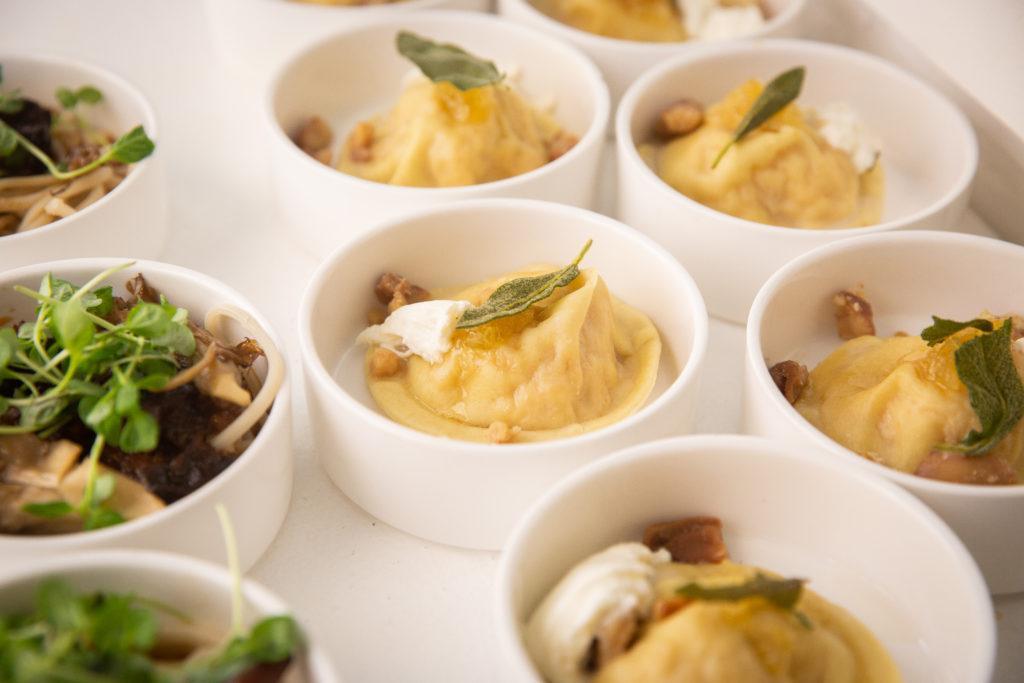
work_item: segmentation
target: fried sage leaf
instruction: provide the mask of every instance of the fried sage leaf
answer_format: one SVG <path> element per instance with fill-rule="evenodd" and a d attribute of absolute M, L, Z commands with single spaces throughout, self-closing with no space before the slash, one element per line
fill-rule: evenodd
<path fill-rule="evenodd" d="M 922 331 L 920 337 L 931 346 L 935 346 L 954 334 L 968 328 L 974 328 L 984 332 L 991 332 L 994 328 L 991 321 L 981 318 L 963 322 L 945 319 L 932 315 L 933 324 Z"/>
<path fill-rule="evenodd" d="M 801 66 L 789 70 L 777 76 L 767 84 L 738 125 L 734 132 L 731 140 L 720 151 L 712 164 L 711 169 L 715 168 L 730 148 L 748 134 L 757 128 L 799 96 L 805 75 L 805 68 Z"/>
<path fill-rule="evenodd" d="M 479 58 L 452 44 L 437 43 L 407 31 L 400 31 L 395 39 L 398 52 L 414 63 L 433 83 L 446 81 L 463 91 L 499 82 L 505 77 L 492 62 Z"/>
<path fill-rule="evenodd" d="M 462 329 L 475 327 L 497 319 L 507 317 L 523 312 L 532 305 L 549 297 L 556 288 L 568 285 L 579 275 L 579 264 L 591 246 L 593 240 L 588 240 L 579 254 L 573 262 L 560 270 L 542 275 L 514 279 L 499 286 L 481 306 L 468 309 L 463 314 L 455 327 Z"/>
<path fill-rule="evenodd" d="M 760 597 L 783 609 L 792 610 L 802 594 L 805 579 L 774 579 L 762 573 L 758 572 L 754 577 L 741 584 L 719 587 L 705 587 L 695 583 L 689 583 L 677 589 L 677 594 L 691 599 L 713 601 L 737 601 L 754 597 Z"/>
<path fill-rule="evenodd" d="M 961 452 L 968 456 L 980 456 L 992 450 L 1017 424 L 1024 415 L 1024 387 L 1015 367 L 1011 347 L 1012 320 L 1007 319 L 999 329 L 976 337 L 962 344 L 955 353 L 955 366 L 960 379 L 967 387 L 971 406 L 981 423 L 981 430 L 972 430 L 957 444 L 939 444 L 938 450 Z"/>

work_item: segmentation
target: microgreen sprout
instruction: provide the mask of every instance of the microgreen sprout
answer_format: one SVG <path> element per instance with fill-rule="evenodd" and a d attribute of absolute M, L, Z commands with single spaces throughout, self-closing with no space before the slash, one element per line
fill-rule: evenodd
<path fill-rule="evenodd" d="M 69 180 L 86 174 L 105 164 L 112 162 L 129 164 L 137 162 L 149 156 L 155 150 L 155 144 L 148 136 L 142 126 L 138 126 L 120 137 L 112 144 L 95 160 L 74 170 L 64 170 L 45 152 L 12 127 L 0 121 L 0 156 L 5 156 L 13 152 L 16 147 L 20 145 L 41 162 L 53 177 L 63 180 Z"/>

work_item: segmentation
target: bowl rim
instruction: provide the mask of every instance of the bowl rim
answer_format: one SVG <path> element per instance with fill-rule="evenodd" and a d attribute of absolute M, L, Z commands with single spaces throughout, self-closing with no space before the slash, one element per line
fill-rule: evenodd
<path fill-rule="evenodd" d="M 153 513 L 113 526 L 94 530 L 52 535 L 32 535 L 0 534 L 0 551 L 5 549 L 30 548 L 34 550 L 86 549 L 93 545 L 124 540 L 124 537 L 152 531 L 153 526 L 165 523 L 176 524 L 175 518 L 216 496 L 255 456 L 255 452 L 265 447 L 272 434 L 289 427 L 290 392 L 289 371 L 285 362 L 284 379 L 272 405 L 279 408 L 270 410 L 265 423 L 252 442 L 219 474 L 202 486 L 176 501 Z M 13 279 L 78 268 L 99 271 L 116 264 L 133 261 L 139 273 L 160 272 L 189 279 L 201 288 L 222 292 L 256 320 L 284 355 L 284 348 L 269 322 L 248 299 L 232 287 L 208 275 L 179 265 L 152 260 L 109 257 L 87 257 L 44 262 L 0 272 L 0 288 Z"/>
<path fill-rule="evenodd" d="M 614 219 L 585 209 L 541 200 L 492 198 L 460 201 L 455 204 L 410 212 L 377 224 L 356 238 L 335 249 L 317 268 L 304 291 L 298 314 L 298 336 L 303 366 L 307 377 L 330 396 L 334 407 L 340 407 L 367 424 L 368 428 L 380 430 L 392 438 L 404 440 L 429 449 L 439 447 L 475 457 L 510 457 L 541 453 L 562 448 L 567 444 L 576 445 L 590 443 L 629 429 L 673 400 L 698 381 L 707 350 L 709 325 L 707 311 L 697 285 L 683 266 L 651 239 Z M 350 251 L 410 222 L 438 215 L 452 215 L 493 211 L 514 211 L 530 213 L 545 213 L 566 219 L 595 221 L 626 238 L 636 240 L 649 251 L 652 258 L 677 271 L 682 285 L 681 295 L 692 310 L 689 320 L 692 331 L 692 345 L 688 356 L 670 385 L 659 395 L 623 419 L 595 430 L 561 438 L 525 443 L 495 444 L 473 442 L 429 434 L 396 422 L 364 405 L 344 389 L 325 365 L 313 342 L 315 321 L 314 302 L 325 290 L 326 281 L 334 272 L 337 262 Z"/>
<path fill-rule="evenodd" d="M 374 4 L 354 5 L 332 5 L 300 0 L 254 0 L 268 5 L 276 5 L 289 8 L 283 11 L 305 12 L 309 16 L 325 16 L 329 13 L 338 11 L 352 13 L 357 13 L 361 11 L 368 11 L 378 13 L 392 9 L 407 11 L 415 11 L 421 9 L 428 9 L 440 5 L 444 5 L 451 0 L 401 0 L 401 2 L 389 3 L 383 6 Z M 221 0 L 207 0 L 213 2 L 218 2 Z M 387 5 L 399 5 L 393 8 Z"/>
<path fill-rule="evenodd" d="M 287 149 L 294 163 L 333 182 L 345 184 L 356 190 L 393 193 L 409 200 L 428 198 L 439 201 L 460 199 L 466 196 L 503 191 L 528 183 L 573 163 L 586 152 L 603 144 L 611 119 L 611 99 L 608 87 L 601 72 L 587 56 L 576 47 L 562 42 L 534 28 L 507 21 L 495 15 L 472 11 L 438 9 L 434 10 L 417 10 L 384 16 L 336 31 L 295 51 L 277 68 L 266 87 L 262 100 L 263 114 L 269 127 L 272 140 Z M 431 24 L 482 25 L 519 35 L 520 42 L 539 41 L 554 50 L 561 51 L 566 61 L 574 63 L 579 74 L 586 83 L 594 104 L 594 114 L 578 142 L 565 154 L 530 171 L 498 180 L 468 185 L 445 187 L 426 187 L 391 185 L 351 175 L 315 160 L 298 147 L 281 125 L 275 112 L 275 101 L 281 88 L 299 62 L 311 54 L 331 43 L 353 39 L 359 35 L 391 27 L 396 31 L 411 21 Z"/>
<path fill-rule="evenodd" d="M 544 13 L 529 0 L 498 0 L 498 15 L 505 16 L 505 6 L 513 6 L 529 15 L 531 21 L 544 25 L 545 30 L 558 34 L 558 38 L 596 50 L 618 50 L 622 52 L 634 54 L 651 54 L 664 57 L 677 51 L 683 46 L 691 47 L 695 45 L 703 46 L 720 42 L 743 41 L 762 38 L 783 26 L 793 23 L 804 11 L 808 0 L 787 0 L 786 6 L 756 30 L 746 34 L 722 41 L 701 39 L 697 38 L 670 42 L 637 40 L 611 37 L 589 32 L 562 22 Z"/>
<path fill-rule="evenodd" d="M 566 476 L 531 504 L 511 533 L 499 560 L 493 603 L 501 650 L 516 661 L 516 665 L 534 673 L 537 681 L 541 680 L 522 637 L 523 622 L 514 610 L 512 593 L 519 577 L 513 573 L 513 565 L 523 553 L 523 547 L 552 507 L 566 495 L 585 487 L 590 481 L 612 471 L 629 469 L 638 463 L 703 453 L 742 449 L 768 457 L 786 459 L 836 475 L 856 479 L 860 486 L 869 488 L 901 505 L 905 511 L 930 528 L 959 560 L 959 570 L 969 578 L 963 589 L 971 595 L 971 603 L 977 607 L 977 615 L 984 624 L 981 639 L 984 651 L 979 680 L 989 680 L 994 672 L 997 641 L 992 599 L 977 564 L 962 542 L 941 518 L 914 495 L 891 482 L 858 470 L 846 463 L 825 460 L 796 449 L 776 439 L 736 434 L 698 434 L 665 438 L 625 448 L 585 466 Z"/>
<path fill-rule="evenodd" d="M 131 165 L 131 170 L 118 185 L 90 205 L 70 215 L 29 231 L 0 236 L 0 247 L 8 245 L 13 248 L 71 225 L 81 217 L 87 217 L 113 201 L 139 182 L 138 177 L 143 173 L 148 173 L 154 158 L 160 153 L 161 145 L 157 118 L 152 105 L 139 87 L 127 79 L 107 69 L 90 62 L 54 53 L 32 53 L 6 50 L 0 53 L 0 64 L 6 64 L 13 60 L 39 65 L 53 66 L 81 73 L 86 79 L 98 75 L 116 85 L 126 97 L 133 99 L 142 112 L 144 121 L 140 123 L 157 146 L 149 157 Z"/>
<path fill-rule="evenodd" d="M 1004 254 L 1014 252 L 1024 260 L 1024 247 L 994 238 L 962 233 L 916 230 L 863 236 L 841 240 L 815 248 L 792 260 L 773 274 L 760 289 L 752 304 L 746 326 L 746 362 L 756 384 L 759 397 L 750 396 L 749 400 L 767 401 L 799 434 L 818 446 L 875 475 L 880 475 L 912 491 L 942 496 L 972 499 L 993 499 L 1024 498 L 1024 485 L 998 486 L 949 482 L 930 479 L 903 472 L 866 458 L 833 440 L 804 418 L 781 394 L 771 379 L 760 340 L 766 310 L 782 286 L 809 266 L 830 262 L 840 255 L 851 251 L 876 250 L 890 244 L 903 243 L 927 245 L 936 242 L 968 248 L 975 247 Z"/>
<path fill-rule="evenodd" d="M 792 39 L 765 39 L 752 43 L 739 41 L 706 46 L 699 50 L 664 61 L 646 71 L 626 90 L 616 114 L 614 125 L 616 138 L 617 158 L 622 166 L 627 167 L 644 182 L 644 187 L 660 194 L 684 209 L 725 224 L 727 228 L 755 235 L 772 235 L 782 239 L 818 244 L 824 241 L 895 230 L 928 219 L 955 202 L 969 190 L 976 176 L 979 158 L 979 148 L 976 134 L 962 110 L 930 84 L 890 62 L 872 54 L 841 45 L 812 40 Z M 656 174 L 642 159 L 631 132 L 631 123 L 639 100 L 660 79 L 675 71 L 691 67 L 703 67 L 724 57 L 743 55 L 748 59 L 755 59 L 767 52 L 776 53 L 800 52 L 808 56 L 827 56 L 845 60 L 866 73 L 873 72 L 887 79 L 900 81 L 921 91 L 958 124 L 957 136 L 964 143 L 967 160 L 960 174 L 941 196 L 926 206 L 907 215 L 867 226 L 857 227 L 812 229 L 765 224 L 724 213 L 700 203 L 676 190 Z"/>
<path fill-rule="evenodd" d="M 155 550 L 100 549 L 87 553 L 79 552 L 42 558 L 31 566 L 21 566 L 0 574 L 0 593 L 13 584 L 25 581 L 38 581 L 48 577 L 70 574 L 85 570 L 97 570 L 105 572 L 130 569 L 140 572 L 170 572 L 181 578 L 205 582 L 229 592 L 233 581 L 228 569 L 211 562 L 182 554 Z M 253 608 L 260 618 L 288 613 L 299 622 L 303 632 L 308 658 L 325 679 L 317 683 L 329 683 L 338 679 L 331 660 L 316 638 L 311 638 L 309 631 L 286 602 L 263 584 L 243 575 L 241 581 L 244 602 Z"/>

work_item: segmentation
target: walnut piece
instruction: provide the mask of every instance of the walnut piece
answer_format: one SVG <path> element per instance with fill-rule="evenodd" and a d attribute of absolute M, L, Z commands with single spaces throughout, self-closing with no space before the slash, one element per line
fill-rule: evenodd
<path fill-rule="evenodd" d="M 378 301 L 387 306 L 389 313 L 406 304 L 427 301 L 430 297 L 429 291 L 410 282 L 403 277 L 388 271 L 379 277 L 374 289 Z"/>
<path fill-rule="evenodd" d="M 722 523 L 718 518 L 707 516 L 697 516 L 674 521 L 649 525 L 644 533 L 643 541 L 653 552 L 664 547 L 670 552 L 673 561 L 690 564 L 717 564 L 728 558 L 728 552 L 722 536 Z"/>
<path fill-rule="evenodd" d="M 349 135 L 346 141 L 346 148 L 349 159 L 354 162 L 364 163 L 369 161 L 373 158 L 372 147 L 374 142 L 375 134 L 373 125 L 370 122 L 364 121 L 357 124 Z"/>
<path fill-rule="evenodd" d="M 378 379 L 390 377 L 398 373 L 402 367 L 402 359 L 390 350 L 380 347 L 374 349 L 369 362 L 369 371 L 371 376 Z"/>
<path fill-rule="evenodd" d="M 785 398 L 791 405 L 796 403 L 808 383 L 809 375 L 807 368 L 796 361 L 788 360 L 777 363 L 769 368 L 770 376 Z"/>
<path fill-rule="evenodd" d="M 838 335 L 845 341 L 866 335 L 875 335 L 875 330 L 872 307 L 869 302 L 860 295 L 848 290 L 844 290 L 833 296 L 833 301 Z"/>
<path fill-rule="evenodd" d="M 689 99 L 681 99 L 671 104 L 660 113 L 655 125 L 655 132 L 658 136 L 668 139 L 688 134 L 694 131 L 703 123 L 704 116 L 702 104 Z"/>
<path fill-rule="evenodd" d="M 312 116 L 303 126 L 296 137 L 296 142 L 303 151 L 325 164 L 330 164 L 330 146 L 333 140 L 333 132 L 327 123 L 318 116 Z"/>
<path fill-rule="evenodd" d="M 958 452 L 932 451 L 921 461 L 913 474 L 926 478 L 956 483 L 990 485 L 1011 485 L 1019 483 L 1016 473 L 1003 459 L 991 454 L 980 456 L 969 456 Z"/>
<path fill-rule="evenodd" d="M 579 139 L 576 135 L 560 129 L 551 140 L 546 143 L 546 148 L 549 162 L 559 158 L 568 152 L 578 143 Z"/>

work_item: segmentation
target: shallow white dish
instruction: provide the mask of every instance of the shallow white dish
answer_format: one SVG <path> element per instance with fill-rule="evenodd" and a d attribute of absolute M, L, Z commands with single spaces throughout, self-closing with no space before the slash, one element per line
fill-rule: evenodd
<path fill-rule="evenodd" d="M 963 114 L 930 86 L 880 58 L 843 47 L 806 41 L 764 41 L 753 44 L 732 43 L 682 57 L 653 68 L 631 88 L 616 114 L 619 217 L 664 244 L 696 278 L 712 314 L 736 322 L 744 322 L 757 290 L 779 266 L 812 248 L 852 236 L 901 229 L 954 229 L 966 210 L 979 154 L 975 135 Z M 666 105 L 684 96 L 711 104 L 752 76 L 765 81 L 795 65 L 805 65 L 808 71 L 798 103 L 809 107 L 837 101 L 847 102 L 881 140 L 887 193 L 881 224 L 862 228 L 809 230 L 766 225 L 720 213 L 681 194 L 659 178 L 641 158 L 636 145 L 649 139 L 654 120 Z"/>
<path fill-rule="evenodd" d="M 356 6 L 330 6 L 292 0 L 204 0 L 207 21 L 220 57 L 228 66 L 249 76 L 257 86 L 264 84 L 277 67 L 296 50 L 337 31 L 352 28 L 379 19 L 420 10 L 447 9 L 486 12 L 490 6 L 490 0 L 403 0 L 393 3 Z"/>
<path fill-rule="evenodd" d="M 158 255 L 164 243 L 167 222 L 166 191 L 163 174 L 161 145 L 155 116 L 149 103 L 139 90 L 120 77 L 103 69 L 79 61 L 49 56 L 30 56 L 0 52 L 4 91 L 19 89 L 24 96 L 49 107 L 58 106 L 54 94 L 58 87 L 76 88 L 92 84 L 103 93 L 103 100 L 95 105 L 82 105 L 89 122 L 118 136 L 141 124 L 157 146 L 151 156 L 134 165 L 125 179 L 113 190 L 90 206 L 47 226 L 0 238 L 0 271 L 43 261 L 74 257 L 108 255 L 132 255 L 149 258 Z"/>
<path fill-rule="evenodd" d="M 544 596 L 573 565 L 616 542 L 641 540 L 646 525 L 699 514 L 720 517 L 732 560 L 758 565 L 784 575 L 808 577 L 810 588 L 856 615 L 890 651 L 908 683 L 985 683 L 990 679 L 995 655 L 995 627 L 990 598 L 975 564 L 951 531 L 921 503 L 897 487 L 840 463 L 822 461 L 810 446 L 799 450 L 778 442 L 739 436 L 704 435 L 663 440 L 629 449 L 579 471 L 560 483 L 533 506 L 514 531 L 500 565 L 496 596 L 497 629 L 506 658 L 507 681 L 541 681 L 521 638 L 523 625 Z"/>
<path fill-rule="evenodd" d="M 0 535 L 0 556 L 5 566 L 36 563 L 42 558 L 78 551 L 93 551 L 105 548 L 151 549 L 178 552 L 214 561 L 223 558 L 223 544 L 214 509 L 217 503 L 223 503 L 236 521 L 241 568 L 250 568 L 272 542 L 285 517 L 291 497 L 293 471 L 289 385 L 286 378 L 257 437 L 230 466 L 201 488 L 155 513 L 108 528 L 71 534 L 40 536 Z M 211 277 L 178 266 L 151 261 L 139 261 L 132 267 L 114 274 L 106 282 L 114 286 L 115 293 L 124 293 L 124 281 L 140 272 L 153 287 L 167 296 L 170 302 L 188 310 L 193 320 L 201 321 L 210 307 L 229 302 L 250 313 L 272 338 L 277 339 L 267 322 L 242 295 Z M 0 315 L 19 320 L 32 318 L 33 300 L 10 289 L 18 283 L 35 290 L 47 271 L 79 285 L 125 259 L 95 258 L 50 262 L 0 273 Z M 232 341 L 248 336 L 240 326 L 232 324 L 225 327 Z M 257 362 L 256 369 L 264 377 L 265 362 Z"/>
<path fill-rule="evenodd" d="M 266 102 L 272 160 L 281 209 L 299 242 L 319 258 L 376 222 L 389 219 L 408 211 L 447 204 L 457 200 L 497 197 L 525 197 L 587 207 L 592 204 L 609 113 L 608 93 L 598 70 L 580 52 L 541 33 L 483 14 L 434 11 L 400 15 L 328 38 L 296 56 L 281 69 L 270 88 Z M 517 74 L 515 85 L 533 102 L 554 102 L 553 117 L 581 139 L 567 154 L 533 171 L 498 181 L 462 187 L 436 188 L 403 187 L 368 181 L 324 165 L 303 152 L 290 138 L 309 117 L 317 114 L 333 126 L 336 150 L 357 122 L 392 108 L 402 89 L 402 79 L 416 67 L 394 50 L 395 34 L 403 28 L 436 40 L 454 43 L 473 53 L 494 61 L 501 70 Z"/>
<path fill-rule="evenodd" d="M 700 295 L 688 274 L 663 250 L 643 236 L 604 216 L 556 204 L 519 200 L 483 200 L 420 213 L 382 225 L 332 254 L 313 276 L 300 308 L 299 337 L 315 446 L 321 462 L 337 486 L 372 515 L 399 529 L 438 542 L 473 548 L 498 549 L 525 507 L 561 476 L 616 449 L 651 438 L 683 433 L 692 428 L 698 379 L 707 344 L 707 318 Z M 614 295 L 647 314 L 660 331 L 663 347 L 659 380 L 647 404 L 635 414 L 611 426 L 574 437 L 528 444 L 493 445 L 464 442 L 425 434 L 391 421 L 378 410 L 366 387 L 363 365 L 364 347 L 354 347 L 355 336 L 367 326 L 366 313 L 375 303 L 373 286 L 381 272 L 393 271 L 427 287 L 475 282 L 534 263 L 563 260 L 589 238 L 594 240 L 584 266 L 596 268 Z"/>
<path fill-rule="evenodd" d="M 812 368 L 842 343 L 836 334 L 831 299 L 835 292 L 863 283 L 871 303 L 879 336 L 888 336 L 902 330 L 914 335 L 929 325 L 931 314 L 953 319 L 971 319 L 983 310 L 1011 312 L 1021 310 L 1020 292 L 1024 285 L 1024 247 L 997 240 L 951 233 L 917 232 L 866 236 L 819 248 L 785 266 L 767 282 L 755 301 L 747 327 L 743 431 L 777 437 L 794 444 L 811 446 L 824 457 L 846 462 L 905 487 L 934 509 L 957 533 L 978 562 L 993 594 L 1024 591 L 1024 539 L 1013 532 L 1014 521 L 1024 516 L 1024 486 L 989 486 L 957 484 L 922 478 L 877 464 L 834 442 L 806 420 L 786 401 L 769 376 L 768 364 L 792 358 Z"/>
<path fill-rule="evenodd" d="M 20 570 L 5 572 L 0 578 L 0 615 L 31 609 L 36 586 L 46 578 L 61 578 L 78 591 L 97 591 L 129 593 L 167 605 L 190 617 L 196 625 L 214 633 L 228 633 L 230 629 L 232 579 L 228 571 L 216 564 L 170 553 L 132 550 L 107 550 L 98 552 L 76 553 L 50 558 Z M 288 606 L 279 598 L 261 585 L 250 580 L 242 580 L 242 593 L 245 604 L 245 623 L 249 628 L 262 618 L 290 614 Z M 338 680 L 328 656 L 300 623 L 306 637 L 305 667 L 313 683 L 334 683 Z M 215 516 L 209 523 L 218 529 Z"/>
<path fill-rule="evenodd" d="M 536 28 L 577 47 L 590 57 L 601 70 L 610 88 L 613 104 L 617 106 L 627 89 L 648 69 L 672 57 L 697 51 L 712 43 L 699 40 L 666 43 L 625 40 L 590 33 L 561 22 L 543 13 L 528 0 L 498 0 L 498 14 L 518 23 Z M 803 18 L 807 0 L 766 0 L 761 4 L 770 9 L 771 17 L 760 30 L 736 39 L 745 40 L 768 37 L 783 38 L 797 37 L 803 34 Z"/>

